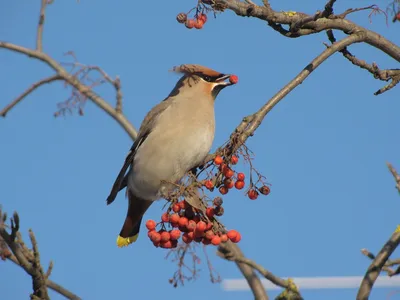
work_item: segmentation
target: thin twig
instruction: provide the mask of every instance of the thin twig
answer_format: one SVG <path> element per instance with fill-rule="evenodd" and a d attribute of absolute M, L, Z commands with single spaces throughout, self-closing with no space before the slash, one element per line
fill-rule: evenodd
<path fill-rule="evenodd" d="M 400 194 L 400 175 L 398 174 L 396 170 L 392 165 L 393 164 L 387 163 L 387 165 L 389 169 L 395 180 L 396 184 L 396 188 Z"/>
<path fill-rule="evenodd" d="M 117 112 L 106 100 L 101 97 L 89 87 L 85 85 L 76 78 L 71 74 L 66 71 L 59 63 L 46 54 L 42 52 L 35 50 L 29 49 L 21 46 L 6 42 L 0 40 L 0 48 L 8 49 L 9 50 L 26 55 L 27 56 L 41 61 L 45 63 L 58 73 L 58 75 L 61 76 L 64 81 L 69 84 L 85 97 L 89 99 L 110 116 L 117 121 L 129 136 L 133 139 L 135 139 L 137 135 L 137 131 L 135 128 L 124 115 Z"/>
<path fill-rule="evenodd" d="M 398 226 L 396 230 L 392 235 L 372 262 L 367 271 L 361 283 L 357 296 L 356 300 L 366 300 L 368 299 L 373 286 L 381 271 L 390 256 L 398 246 L 400 242 L 400 226 Z"/>
<path fill-rule="evenodd" d="M 50 275 L 53 266 L 51 261 L 48 272 L 44 276 L 40 261 L 40 257 L 36 239 L 31 230 L 30 234 L 33 250 L 33 256 L 30 251 L 23 251 L 22 249 L 26 247 L 19 232 L 13 235 L 6 231 L 6 226 L 0 223 L 0 241 L 5 242 L 11 251 L 5 258 L 22 268 L 32 277 L 34 292 L 31 298 L 38 297 L 41 299 L 46 299 L 47 292 L 45 286 L 71 300 L 81 300 L 81 298 L 58 284 L 48 279 L 48 275 Z M 11 229 L 13 231 L 17 230 L 19 227 L 19 216 L 14 212 L 14 224 Z M 0 209 L 0 219 L 5 215 Z"/>
<path fill-rule="evenodd" d="M 40 260 L 40 255 L 35 236 L 32 230 L 29 230 L 29 234 L 32 245 L 33 252 L 34 256 L 34 261 L 32 265 L 32 268 L 35 274 L 31 274 L 33 282 L 33 286 L 34 294 L 32 294 L 42 300 L 50 300 L 47 290 L 46 280 Z"/>
<path fill-rule="evenodd" d="M 16 105 L 20 102 L 27 96 L 35 90 L 42 85 L 53 82 L 53 81 L 62 80 L 62 77 L 58 75 L 53 75 L 51 76 L 43 79 L 35 83 L 21 94 L 21 95 L 16 98 L 10 103 L 0 111 L 0 116 L 5 117 L 6 117 L 7 113 Z"/>
<path fill-rule="evenodd" d="M 41 4 L 40 13 L 37 31 L 36 48 L 37 51 L 43 51 L 42 41 L 43 39 L 43 33 L 45 18 L 45 10 L 48 3 L 48 0 L 41 0 Z"/>
<path fill-rule="evenodd" d="M 378 95 L 393 88 L 400 80 L 400 69 L 396 69 L 380 70 L 375 63 L 369 65 L 366 61 L 356 58 L 346 47 L 338 52 L 341 52 L 345 58 L 349 60 L 352 64 L 366 70 L 372 74 L 375 78 L 383 81 L 387 81 L 392 80 L 389 84 L 375 92 L 374 95 Z M 337 41 L 334 35 L 332 30 L 327 30 L 327 34 L 328 38 L 333 45 Z"/>

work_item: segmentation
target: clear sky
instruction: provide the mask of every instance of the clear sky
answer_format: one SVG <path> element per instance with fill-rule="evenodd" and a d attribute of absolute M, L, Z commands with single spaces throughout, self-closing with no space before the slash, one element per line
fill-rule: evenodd
<path fill-rule="evenodd" d="M 272 185 L 271 195 L 251 202 L 238 191 L 231 192 L 225 199 L 225 216 L 221 219 L 227 226 L 241 231 L 243 239 L 240 245 L 247 256 L 280 276 L 361 276 L 370 262 L 359 251 L 365 247 L 376 253 L 392 233 L 398 223 L 400 200 L 385 164 L 388 160 L 400 169 L 399 133 L 400 89 L 396 88 L 378 97 L 373 95 L 383 84 L 336 53 L 270 113 L 248 145 L 256 154 L 255 164 Z M 21 218 L 21 231 L 26 239 L 29 227 L 34 230 L 40 247 L 42 263 L 46 266 L 51 258 L 55 264 L 51 278 L 85 299 L 205 299 L 251 299 L 251 292 L 226 292 L 217 284 L 211 284 L 205 264 L 199 279 L 176 290 L 167 282 L 177 267 L 164 259 L 167 250 L 155 249 L 143 234 L 136 244 L 123 249 L 117 248 L 115 241 L 125 217 L 127 204 L 122 192 L 112 206 L 106 206 L 105 199 L 132 143 L 125 132 L 110 118 L 91 103 L 86 103 L 84 116 L 52 117 L 59 103 L 67 99 L 70 93 L 60 82 L 39 89 L 0 121 L 1 150 L 0 203 L 9 214 L 17 210 Z M 190 10 L 198 1 L 126 1 L 57 1 L 48 7 L 44 35 L 44 50 L 57 60 L 68 60 L 62 54 L 73 49 L 81 63 L 99 65 L 111 75 L 121 76 L 124 98 L 124 112 L 137 128 L 150 108 L 167 96 L 179 77 L 167 71 L 173 66 L 185 63 L 196 63 L 239 76 L 239 84 L 221 91 L 216 103 L 217 130 L 213 150 L 224 142 L 243 116 L 253 113 L 324 49 L 327 38 L 323 33 L 298 39 L 287 39 L 274 32 L 260 20 L 239 17 L 229 11 L 209 19 L 203 30 L 189 30 L 175 20 L 176 13 Z M 45 65 L 17 54 L 0 50 L 0 103 L 3 107 L 32 83 L 53 73 Z M 33 48 L 40 1 L 2 1 L 0 12 L 0 39 Z M 26 299 L 31 291 L 31 278 L 9 262 L 1 263 L 0 286 L 4 300 Z M 369 23 L 367 11 L 351 15 L 351 19 L 399 44 L 399 24 L 385 24 L 384 16 L 376 16 Z M 400 64 L 367 45 L 356 45 L 350 49 L 360 58 L 377 63 L 383 68 L 398 68 Z M 300 11 L 311 13 L 323 8 L 325 1 L 305 1 L 271 0 L 274 9 Z M 356 289 L 303 291 L 305 299 L 355 299 Z M 216 258 L 213 246 L 207 249 L 215 266 L 223 278 L 240 278 L 236 265 Z M 347 0 L 337 2 L 336 11 L 340 12 L 350 7 L 367 6 L 375 2 Z M 146 218 L 159 219 L 164 201 L 150 207 Z M 97 89 L 100 94 L 113 103 L 115 95 L 112 86 Z M 373 299 L 384 299 L 392 289 L 378 289 L 373 292 Z M 238 168 L 247 171 L 247 167 L 239 163 Z M 63 299 L 52 293 L 52 299 Z M 380 1 L 384 9 L 387 1 Z"/>

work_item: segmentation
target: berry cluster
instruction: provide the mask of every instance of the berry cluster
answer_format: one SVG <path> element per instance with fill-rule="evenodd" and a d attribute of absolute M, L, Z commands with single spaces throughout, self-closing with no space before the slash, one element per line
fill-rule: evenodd
<path fill-rule="evenodd" d="M 156 247 L 167 248 L 176 248 L 180 237 L 182 236 L 182 241 L 187 244 L 193 242 L 201 243 L 205 245 L 218 245 L 222 242 L 228 241 L 228 239 L 237 244 L 241 239 L 240 233 L 235 230 L 231 230 L 225 233 L 213 229 L 213 221 L 214 216 L 220 216 L 223 214 L 222 199 L 218 197 L 213 200 L 213 206 L 208 207 L 206 210 L 206 215 L 210 221 L 209 221 L 199 213 L 196 209 L 192 207 L 184 200 L 174 204 L 171 207 L 173 212 L 171 215 L 167 212 L 163 213 L 161 217 L 161 222 L 157 224 L 154 220 L 149 220 L 145 223 L 148 230 L 148 236 Z M 167 226 L 172 229 L 167 230 Z M 157 226 L 161 229 L 156 230 Z"/>
<path fill-rule="evenodd" d="M 200 13 L 196 14 L 194 18 L 188 18 L 188 15 L 185 13 L 179 13 L 176 18 L 178 22 L 183 24 L 189 29 L 195 28 L 198 29 L 202 29 L 204 25 L 207 21 L 207 15 L 203 13 Z"/>
<path fill-rule="evenodd" d="M 232 155 L 228 164 L 224 161 L 223 157 L 217 155 L 214 160 L 214 165 L 218 166 L 219 170 L 223 176 L 223 180 L 221 184 L 218 189 L 221 194 L 224 195 L 228 193 L 230 189 L 234 187 L 239 190 L 243 189 L 245 185 L 245 174 L 241 172 L 237 173 L 231 169 L 229 165 L 235 165 L 239 162 L 238 156 Z M 267 196 L 270 192 L 270 188 L 268 186 L 264 185 L 260 187 L 255 187 L 251 182 L 251 186 L 247 192 L 248 198 L 252 200 L 256 200 L 260 193 Z M 213 181 L 209 180 L 205 180 L 204 185 L 208 190 L 212 190 L 214 187 Z"/>

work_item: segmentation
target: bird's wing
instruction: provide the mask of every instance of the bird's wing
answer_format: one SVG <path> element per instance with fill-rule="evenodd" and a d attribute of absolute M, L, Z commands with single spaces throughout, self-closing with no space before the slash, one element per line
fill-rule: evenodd
<path fill-rule="evenodd" d="M 107 205 L 111 204 L 115 199 L 119 191 L 126 187 L 127 185 L 127 178 L 126 173 L 128 169 L 132 164 L 134 159 L 134 157 L 140 145 L 141 145 L 148 135 L 148 133 L 136 139 L 127 155 L 124 163 L 114 183 L 110 193 L 108 197 L 107 198 Z"/>
<path fill-rule="evenodd" d="M 115 199 L 119 191 L 127 186 L 127 179 L 128 175 L 126 173 L 129 167 L 131 167 L 136 153 L 139 148 L 143 143 L 149 135 L 154 127 L 156 121 L 160 114 L 169 107 L 170 103 L 172 100 L 170 97 L 165 100 L 157 105 L 148 113 L 144 119 L 140 128 L 138 136 L 127 155 L 124 163 L 114 183 L 110 193 L 107 199 L 107 205 L 111 204 Z"/>

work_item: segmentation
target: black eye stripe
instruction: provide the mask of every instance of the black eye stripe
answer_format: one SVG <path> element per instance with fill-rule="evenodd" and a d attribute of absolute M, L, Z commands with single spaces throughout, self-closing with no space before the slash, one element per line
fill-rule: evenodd
<path fill-rule="evenodd" d="M 224 74 L 221 74 L 217 76 L 209 76 L 202 73 L 196 73 L 196 75 L 197 75 L 203 79 L 208 82 L 214 82 L 218 80 L 220 78 L 224 76 Z"/>

